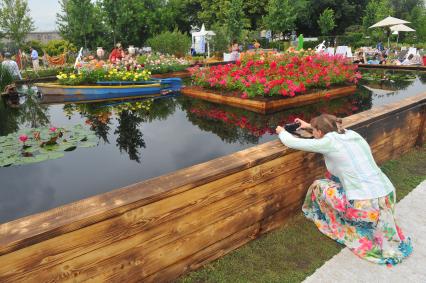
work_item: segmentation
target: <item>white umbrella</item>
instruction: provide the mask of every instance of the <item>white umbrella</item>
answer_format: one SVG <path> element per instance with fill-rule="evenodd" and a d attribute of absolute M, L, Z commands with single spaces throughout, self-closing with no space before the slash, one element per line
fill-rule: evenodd
<path fill-rule="evenodd" d="M 369 27 L 369 28 L 384 27 L 394 26 L 396 25 L 410 23 L 410 22 L 396 18 L 389 16 L 388 17 L 384 19 Z"/>
<path fill-rule="evenodd" d="M 410 22 L 396 18 L 389 16 L 388 17 L 384 19 L 369 27 L 369 28 L 384 27 L 389 27 L 401 24 L 410 23 Z M 388 35 L 388 49 L 390 46 L 390 38 Z"/>
<path fill-rule="evenodd" d="M 403 24 L 397 24 L 399 25 L 392 26 L 391 25 L 390 30 L 393 31 L 393 34 L 398 34 L 397 39 L 397 44 L 399 40 L 399 32 L 414 32 L 415 30 Z"/>
<path fill-rule="evenodd" d="M 391 31 L 395 31 L 400 32 L 400 31 L 409 32 L 414 32 L 415 30 L 403 24 L 397 24 L 399 25 L 392 26 L 390 27 Z"/>

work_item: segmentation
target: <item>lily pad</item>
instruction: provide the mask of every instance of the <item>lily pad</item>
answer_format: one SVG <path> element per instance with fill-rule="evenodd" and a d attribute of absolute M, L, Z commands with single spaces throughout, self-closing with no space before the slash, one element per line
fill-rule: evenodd
<path fill-rule="evenodd" d="M 28 164 L 45 161 L 51 159 L 55 159 L 63 157 L 65 152 L 75 151 L 78 147 L 86 148 L 96 146 L 96 136 L 88 129 L 80 125 L 76 125 L 68 128 L 45 128 L 23 129 L 13 134 L 0 137 L 0 167 Z M 26 135 L 27 139 L 24 143 L 20 142 L 19 136 Z"/>

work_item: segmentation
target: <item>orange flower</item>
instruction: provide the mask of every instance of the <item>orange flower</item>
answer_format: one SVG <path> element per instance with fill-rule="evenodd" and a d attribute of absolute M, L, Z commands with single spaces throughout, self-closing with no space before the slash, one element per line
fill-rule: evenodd
<path fill-rule="evenodd" d="M 368 218 L 372 221 L 377 221 L 379 216 L 379 213 L 376 211 L 372 211 L 374 212 L 368 212 Z"/>
<path fill-rule="evenodd" d="M 332 197 L 335 195 L 335 191 L 334 188 L 329 188 L 326 192 L 327 196 L 331 198 Z"/>

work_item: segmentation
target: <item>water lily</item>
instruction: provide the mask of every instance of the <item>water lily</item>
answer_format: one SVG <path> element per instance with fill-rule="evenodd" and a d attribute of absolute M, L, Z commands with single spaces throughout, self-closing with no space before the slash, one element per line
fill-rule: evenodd
<path fill-rule="evenodd" d="M 25 143 L 28 139 L 28 136 L 25 134 L 23 134 L 19 136 L 19 139 L 24 145 Z"/>
<path fill-rule="evenodd" d="M 55 127 L 51 127 L 50 126 L 49 131 L 54 133 L 55 131 L 56 133 L 57 128 Z"/>

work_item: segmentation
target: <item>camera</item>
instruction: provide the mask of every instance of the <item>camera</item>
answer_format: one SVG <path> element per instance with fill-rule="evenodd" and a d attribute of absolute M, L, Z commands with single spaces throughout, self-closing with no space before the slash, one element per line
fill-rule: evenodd
<path fill-rule="evenodd" d="M 288 132 L 294 134 L 296 131 L 301 125 L 300 123 L 296 122 L 292 123 L 289 123 L 284 125 L 284 129 Z"/>
<path fill-rule="evenodd" d="M 288 132 L 300 138 L 310 139 L 314 138 L 312 134 L 312 129 L 310 128 L 305 128 L 298 130 L 297 130 L 301 125 L 300 123 L 296 122 L 292 123 L 289 123 L 284 125 L 284 129 Z"/>

